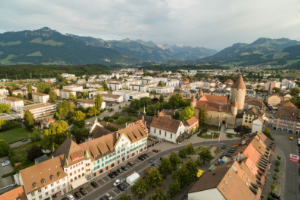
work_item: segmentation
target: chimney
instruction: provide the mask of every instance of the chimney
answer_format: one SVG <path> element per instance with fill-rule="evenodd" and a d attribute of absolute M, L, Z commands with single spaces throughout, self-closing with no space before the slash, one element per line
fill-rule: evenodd
<path fill-rule="evenodd" d="M 211 174 L 215 175 L 217 173 L 214 172 Z"/>
<path fill-rule="evenodd" d="M 244 139 L 242 139 L 242 144 L 243 146 L 246 142 L 246 140 Z"/>

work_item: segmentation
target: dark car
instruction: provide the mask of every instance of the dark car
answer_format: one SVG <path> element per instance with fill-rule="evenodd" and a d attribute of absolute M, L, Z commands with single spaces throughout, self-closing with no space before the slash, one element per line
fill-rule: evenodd
<path fill-rule="evenodd" d="M 84 188 L 80 188 L 79 191 L 82 195 L 86 195 L 87 193 L 87 192 Z"/>
<path fill-rule="evenodd" d="M 114 178 L 115 177 L 114 173 L 110 173 L 107 175 L 111 178 Z"/>
<path fill-rule="evenodd" d="M 151 166 L 155 166 L 157 164 L 153 163 L 152 162 Z"/>
<path fill-rule="evenodd" d="M 127 168 L 124 166 L 123 166 L 120 168 L 124 171 L 127 171 Z"/>
<path fill-rule="evenodd" d="M 28 141 L 28 139 L 23 139 L 22 142 Z"/>
<path fill-rule="evenodd" d="M 144 155 L 143 153 L 144 156 L 149 157 L 149 155 L 145 153 Z"/>
<path fill-rule="evenodd" d="M 226 145 L 224 145 L 220 148 L 222 149 L 226 149 Z"/>
<path fill-rule="evenodd" d="M 105 197 L 103 197 L 98 200 L 109 200 Z"/>
<path fill-rule="evenodd" d="M 77 198 L 81 198 L 82 197 L 80 193 L 77 191 L 74 193 L 74 196 Z"/>
<path fill-rule="evenodd" d="M 148 157 L 144 154 L 140 155 L 145 159 Z"/>
<path fill-rule="evenodd" d="M 116 170 L 118 173 L 122 173 L 122 172 L 121 168 L 120 168 Z"/>
<path fill-rule="evenodd" d="M 144 157 L 140 156 L 137 158 L 142 161 L 144 160 Z"/>
<path fill-rule="evenodd" d="M 151 150 L 156 153 L 158 153 L 160 150 L 155 149 Z"/>
<path fill-rule="evenodd" d="M 273 198 L 279 200 L 280 200 L 280 196 L 274 193 L 270 193 Z"/>
<path fill-rule="evenodd" d="M 112 173 L 116 176 L 118 176 L 120 174 L 116 171 L 112 171 Z"/>
<path fill-rule="evenodd" d="M 95 188 L 99 186 L 98 185 L 97 183 L 93 181 L 92 183 L 91 181 L 91 185 Z"/>
<path fill-rule="evenodd" d="M 132 167 L 134 164 L 134 163 L 130 161 L 129 160 L 128 165 Z"/>
<path fill-rule="evenodd" d="M 124 191 L 125 189 L 125 188 L 123 184 L 119 184 L 117 187 L 119 190 Z"/>

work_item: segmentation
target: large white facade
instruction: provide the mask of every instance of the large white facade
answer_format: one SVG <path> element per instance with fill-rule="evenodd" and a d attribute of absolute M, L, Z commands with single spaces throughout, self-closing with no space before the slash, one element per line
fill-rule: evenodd
<path fill-rule="evenodd" d="M 176 141 L 177 137 L 184 133 L 185 129 L 185 127 L 182 122 L 179 127 L 176 132 L 177 133 L 169 132 L 171 131 L 166 131 L 162 129 L 160 129 L 150 126 L 150 130 L 149 133 L 151 136 L 155 136 L 159 138 L 173 143 L 177 143 Z"/>

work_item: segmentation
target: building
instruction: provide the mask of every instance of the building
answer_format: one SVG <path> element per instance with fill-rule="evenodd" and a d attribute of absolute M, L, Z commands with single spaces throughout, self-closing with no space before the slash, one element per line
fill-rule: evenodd
<path fill-rule="evenodd" d="M 5 194 L 0 195 L 0 199 L 3 200 L 28 200 L 25 193 L 24 188 L 23 186 L 18 186 L 20 187 L 14 188 L 14 189 L 4 193 Z"/>
<path fill-rule="evenodd" d="M 252 122 L 252 126 L 251 129 L 252 127 L 252 132 L 259 132 L 263 131 L 264 120 L 260 117 L 255 117 L 257 118 L 254 118 Z"/>
<path fill-rule="evenodd" d="M 57 88 L 51 88 L 51 90 L 55 92 L 57 96 L 60 96 L 60 90 Z"/>
<path fill-rule="evenodd" d="M 43 118 L 40 122 L 41 126 L 41 129 L 49 128 L 50 124 L 54 122 L 56 120 L 51 119 L 47 117 Z"/>
<path fill-rule="evenodd" d="M 281 101 L 281 97 L 276 94 L 274 94 L 272 95 L 267 97 L 267 104 L 270 105 L 276 105 L 280 104 L 282 100 Z"/>
<path fill-rule="evenodd" d="M 274 120 L 273 118 L 272 125 L 273 129 L 278 130 L 299 134 L 300 132 L 300 120 L 299 115 L 300 117 L 300 112 L 298 108 L 294 107 L 290 107 L 289 104 L 285 104 L 285 106 L 283 106 L 279 107 L 277 112 L 274 115 Z"/>
<path fill-rule="evenodd" d="M 180 86 L 180 81 L 176 79 L 171 79 L 171 80 L 166 82 L 166 86 L 170 87 L 174 87 L 175 88 Z"/>
<path fill-rule="evenodd" d="M 107 85 L 109 89 L 110 87 L 113 91 L 122 90 L 123 86 L 121 81 L 115 81 L 109 80 L 111 81 L 107 81 Z"/>
<path fill-rule="evenodd" d="M 85 109 L 88 108 L 95 106 L 95 102 L 94 100 L 82 99 L 78 99 L 76 103 L 77 104 L 77 108 L 81 106 L 82 107 Z M 106 103 L 107 102 L 103 101 L 101 107 L 101 109 L 105 109 L 106 107 Z"/>
<path fill-rule="evenodd" d="M 167 117 L 172 118 L 172 114 L 173 116 L 175 114 L 175 110 L 171 110 L 163 109 L 160 113 L 159 111 L 158 117 Z"/>
<path fill-rule="evenodd" d="M 32 113 L 34 118 L 44 117 L 45 116 L 50 115 L 56 112 L 56 104 L 44 103 L 39 103 L 35 104 L 24 106 L 20 108 L 21 115 L 22 119 L 24 115 L 26 111 L 27 110 L 28 110 Z"/>
<path fill-rule="evenodd" d="M 8 90 L 4 88 L 0 89 L 0 94 L 5 95 L 9 95 L 9 90 Z"/>
<path fill-rule="evenodd" d="M 113 91 L 112 94 L 114 95 L 118 95 L 123 96 L 124 101 L 131 101 L 133 99 L 139 99 L 143 97 L 149 97 L 149 93 L 135 91 L 129 90 L 119 90 L 117 91 Z"/>
<path fill-rule="evenodd" d="M 155 92 L 157 94 L 162 94 L 164 95 L 173 94 L 174 90 L 174 87 L 169 87 L 165 86 L 163 87 L 149 87 L 149 92 Z"/>
<path fill-rule="evenodd" d="M 199 124 L 199 122 L 197 118 L 193 116 L 193 117 L 189 119 L 184 122 L 185 130 L 186 132 L 190 134 L 191 133 L 193 133 L 197 128 L 198 130 Z"/>
<path fill-rule="evenodd" d="M 169 117 L 154 117 L 150 125 L 150 129 L 149 134 L 173 143 L 179 143 L 183 141 L 179 140 L 181 141 L 178 141 L 180 135 L 181 136 L 185 131 L 185 127 L 181 121 L 172 119 Z"/>
<path fill-rule="evenodd" d="M 285 92 L 279 92 L 278 96 L 281 98 L 281 101 L 287 101 L 291 99 L 292 97 L 289 93 Z"/>
<path fill-rule="evenodd" d="M 72 85 L 70 86 L 63 86 L 64 91 L 65 90 L 69 90 L 77 92 L 83 91 L 83 86 L 80 86 Z"/>
<path fill-rule="evenodd" d="M 5 97 L 7 98 L 0 99 L 1 104 L 2 103 L 9 104 L 11 106 L 11 110 L 13 110 L 17 112 L 20 112 L 22 106 L 23 108 L 24 104 L 23 100 L 18 98 L 12 97 Z"/>
<path fill-rule="evenodd" d="M 101 97 L 102 97 L 104 101 L 112 102 L 116 102 L 121 103 L 119 102 L 124 102 L 124 100 L 123 96 L 119 95 L 107 94 L 102 94 Z"/>
<path fill-rule="evenodd" d="M 262 117 L 263 119 L 264 115 L 265 114 L 260 113 L 260 111 L 258 111 L 255 107 L 251 107 L 251 108 L 244 112 L 243 118 L 242 125 L 249 126 L 247 127 L 252 128 L 252 123 L 254 119 L 258 117 Z"/>
<path fill-rule="evenodd" d="M 49 83 L 56 83 L 57 81 L 56 77 L 51 77 L 53 78 L 42 78 L 42 81 Z"/>
<path fill-rule="evenodd" d="M 254 107 L 262 113 L 265 113 L 265 109 L 266 107 L 264 103 L 260 100 L 256 98 L 248 97 L 246 97 L 244 106 L 244 110 L 247 110 L 253 107 Z"/>
<path fill-rule="evenodd" d="M 49 98 L 49 95 L 47 94 L 41 93 L 35 92 L 37 93 L 32 93 L 32 98 L 33 102 L 38 103 L 44 103 L 48 102 Z"/>
<path fill-rule="evenodd" d="M 62 73 L 61 76 L 65 78 L 67 78 L 71 77 L 71 78 L 75 77 L 75 74 Z"/>
<path fill-rule="evenodd" d="M 281 83 L 279 82 L 274 81 L 272 82 L 267 82 L 265 87 L 265 91 L 266 90 L 271 92 L 272 91 L 274 87 L 280 88 Z"/>
<path fill-rule="evenodd" d="M 96 95 L 99 94 L 102 96 L 103 94 L 107 94 L 107 91 L 93 91 L 95 92 L 90 92 L 89 95 L 89 99 L 91 99 L 95 98 Z"/>
<path fill-rule="evenodd" d="M 244 109 L 244 105 L 246 93 L 246 87 L 243 80 L 242 76 L 239 76 L 239 77 L 235 83 L 231 86 L 231 102 L 237 101 L 238 107 L 238 114 L 242 114 Z"/>
<path fill-rule="evenodd" d="M 76 91 L 64 89 L 61 89 L 60 91 L 60 95 L 61 99 L 69 99 L 71 93 L 72 94 L 75 96 L 76 96 Z"/>

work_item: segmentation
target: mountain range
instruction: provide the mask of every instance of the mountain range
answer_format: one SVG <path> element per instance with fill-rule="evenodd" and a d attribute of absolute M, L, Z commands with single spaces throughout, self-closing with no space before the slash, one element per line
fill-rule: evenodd
<path fill-rule="evenodd" d="M 27 30 L 16 32 L 7 32 L 0 35 L 0 64 L 4 65 L 11 64 L 45 64 L 68 65 L 98 64 L 111 65 L 131 65 L 152 63 L 168 65 L 205 64 L 224 65 L 239 65 L 262 64 L 289 64 L 298 62 L 300 59 L 300 42 L 298 41 L 285 38 L 278 39 L 260 38 L 250 44 L 242 43 L 237 43 L 218 52 L 215 50 L 202 47 L 191 47 L 183 45 L 158 45 L 151 41 L 133 40 L 128 39 L 118 40 L 105 40 L 97 38 L 79 36 L 71 34 L 62 34 L 49 28 L 45 27 L 34 31 Z"/>

